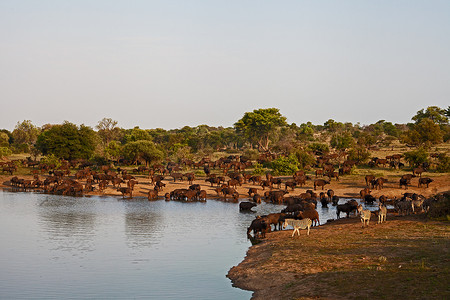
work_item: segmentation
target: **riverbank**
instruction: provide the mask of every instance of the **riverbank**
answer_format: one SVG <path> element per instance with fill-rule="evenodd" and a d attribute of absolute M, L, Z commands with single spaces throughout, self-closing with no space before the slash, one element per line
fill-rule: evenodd
<path fill-rule="evenodd" d="M 372 195 L 377 198 L 384 194 L 387 198 L 401 197 L 404 192 L 418 193 L 426 197 L 449 190 L 450 174 L 442 174 L 436 173 L 423 175 L 434 179 L 429 188 L 423 187 L 419 188 L 417 183 L 419 178 L 413 178 L 407 190 L 400 188 L 398 183 L 400 176 L 408 172 L 390 171 L 382 175 L 389 180 L 384 186 L 383 190 L 372 190 Z M 360 190 L 366 187 L 364 176 L 367 170 L 363 170 L 354 175 L 348 175 L 341 177 L 339 181 L 333 179 L 329 184 L 325 186 L 325 191 L 329 189 L 333 189 L 336 195 L 343 198 L 358 198 Z M 149 176 L 139 175 L 134 175 L 139 183 L 134 188 L 133 197 L 147 198 L 148 191 L 154 187 L 150 182 Z M 166 185 L 159 194 L 159 199 L 164 199 L 164 194 L 180 188 L 188 188 L 190 184 L 186 181 L 180 181 L 174 182 L 170 176 L 163 181 Z M 263 189 L 259 186 L 247 183 L 236 187 L 236 189 L 240 196 L 239 201 L 249 199 L 248 192 L 248 188 L 257 188 L 259 194 L 263 195 L 268 188 Z M 216 194 L 215 187 L 213 187 L 201 177 L 192 183 L 199 184 L 203 190 L 207 191 L 207 197 L 211 199 L 223 199 Z M 86 192 L 85 195 L 94 195 L 123 196 L 119 191 L 110 184 L 101 192 L 97 190 L 90 192 Z M 311 180 L 307 180 L 303 187 L 296 187 L 294 190 L 288 189 L 289 196 L 294 196 L 299 195 L 309 189 L 313 189 L 314 176 Z M 0 188 L 11 188 L 9 181 L 13 176 L 1 174 L 0 177 Z M 33 180 L 33 176 L 28 173 L 23 175 L 19 174 L 15 175 L 20 178 Z M 280 189 L 284 190 L 284 184 L 282 184 Z M 287 180 L 290 177 L 282 177 Z M 318 188 L 317 193 L 322 192 Z M 46 176 L 41 176 L 42 180 Z M 84 180 L 79 181 L 84 184 Z M 75 178 L 72 174 L 71 178 Z M 279 190 L 275 187 L 274 190 Z"/>
<path fill-rule="evenodd" d="M 291 237 L 292 230 L 271 233 L 260 243 L 250 248 L 243 262 L 229 270 L 228 276 L 235 287 L 254 291 L 252 299 L 399 299 L 406 298 L 410 299 L 448 299 L 450 295 L 448 283 L 450 279 L 450 228 L 448 222 L 428 221 L 423 214 L 404 217 L 388 214 L 387 223 L 377 224 L 373 218 L 368 228 L 362 228 L 359 217 L 338 220 L 312 229 L 310 235 L 306 237 L 306 230 L 301 231 L 301 236 Z"/>

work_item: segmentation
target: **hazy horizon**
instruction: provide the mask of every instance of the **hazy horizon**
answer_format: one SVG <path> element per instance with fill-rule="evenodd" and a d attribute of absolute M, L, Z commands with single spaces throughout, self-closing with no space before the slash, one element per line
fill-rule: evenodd
<path fill-rule="evenodd" d="M 61 124 L 64 120 L 93 127 L 104 117 L 116 119 L 120 128 L 159 128 L 170 129 L 201 125 L 230 127 L 247 112 L 260 108 L 278 107 L 289 123 L 299 124 L 309 122 L 319 126 L 329 119 L 366 125 L 382 120 L 402 124 L 408 123 L 418 110 L 433 106 L 447 108 L 450 102 L 450 1 L 357 1 L 224 1 L 176 0 L 154 1 L 121 1 L 1 0 L 0 5 L 0 96 L 2 107 L 0 111 L 0 128 L 12 130 L 19 121 L 30 120 L 36 125 Z"/>

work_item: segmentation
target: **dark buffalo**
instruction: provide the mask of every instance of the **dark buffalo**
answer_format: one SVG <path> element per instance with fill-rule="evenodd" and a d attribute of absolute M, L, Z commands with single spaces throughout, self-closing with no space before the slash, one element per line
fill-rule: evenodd
<path fill-rule="evenodd" d="M 316 190 L 316 188 L 321 186 L 323 191 L 325 185 L 328 184 L 330 184 L 330 181 L 325 180 L 321 179 L 318 179 L 314 181 L 314 190 Z"/>
<path fill-rule="evenodd" d="M 433 182 L 433 179 L 426 177 L 422 178 L 419 178 L 418 187 L 420 187 L 425 184 L 426 184 L 427 189 L 428 188 L 430 183 Z"/>
<path fill-rule="evenodd" d="M 239 204 L 239 210 L 242 211 L 250 211 L 253 207 L 257 206 L 257 204 L 253 202 L 242 202 L 240 203 Z"/>

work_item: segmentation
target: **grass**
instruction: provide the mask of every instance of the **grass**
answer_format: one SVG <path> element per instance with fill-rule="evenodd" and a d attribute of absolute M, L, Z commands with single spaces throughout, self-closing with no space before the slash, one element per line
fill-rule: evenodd
<path fill-rule="evenodd" d="M 380 225 L 375 225 L 362 229 L 355 220 L 347 220 L 348 225 L 338 223 L 312 230 L 310 237 L 289 238 L 290 232 L 282 232 L 270 246 L 264 250 L 271 252 L 266 260 L 255 264 L 257 273 L 259 266 L 264 267 L 264 274 L 285 275 L 286 280 L 277 295 L 282 299 L 297 299 L 301 296 L 309 298 L 356 299 L 366 298 L 389 299 L 450 299 L 450 293 L 450 230 L 449 223 L 427 221 L 419 215 L 406 218 L 399 217 Z M 293 276 L 301 279 L 292 281 Z"/>

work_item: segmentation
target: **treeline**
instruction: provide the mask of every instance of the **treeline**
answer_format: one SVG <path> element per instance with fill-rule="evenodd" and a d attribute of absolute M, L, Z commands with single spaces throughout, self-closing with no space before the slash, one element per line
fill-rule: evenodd
<path fill-rule="evenodd" d="M 418 111 L 412 118 L 413 122 L 406 124 L 396 124 L 383 120 L 367 125 L 337 122 L 331 119 L 320 125 L 315 125 L 310 122 L 299 124 L 288 124 L 285 117 L 276 108 L 258 109 L 247 113 L 231 127 L 213 127 L 206 125 L 169 130 L 159 128 L 153 129 L 142 129 L 138 127 L 126 129 L 117 126 L 118 122 L 109 118 L 104 118 L 93 128 L 68 122 L 54 125 L 48 124 L 38 128 L 29 119 L 18 123 L 12 132 L 5 129 L 0 130 L 0 158 L 15 153 L 29 153 L 35 158 L 41 155 L 54 157 L 67 160 L 82 159 L 100 162 L 126 160 L 133 164 L 139 163 L 148 164 L 168 160 L 179 162 L 184 159 L 192 159 L 207 156 L 217 151 L 240 152 L 256 160 L 260 153 L 277 153 L 287 158 L 292 157 L 300 162 L 307 160 L 307 153 L 326 154 L 332 149 L 337 151 L 345 150 L 359 160 L 368 160 L 367 149 L 378 147 L 387 147 L 396 141 L 414 147 L 426 149 L 437 143 L 448 142 L 450 138 L 449 114 L 450 108 L 444 109 L 435 106 Z"/>

